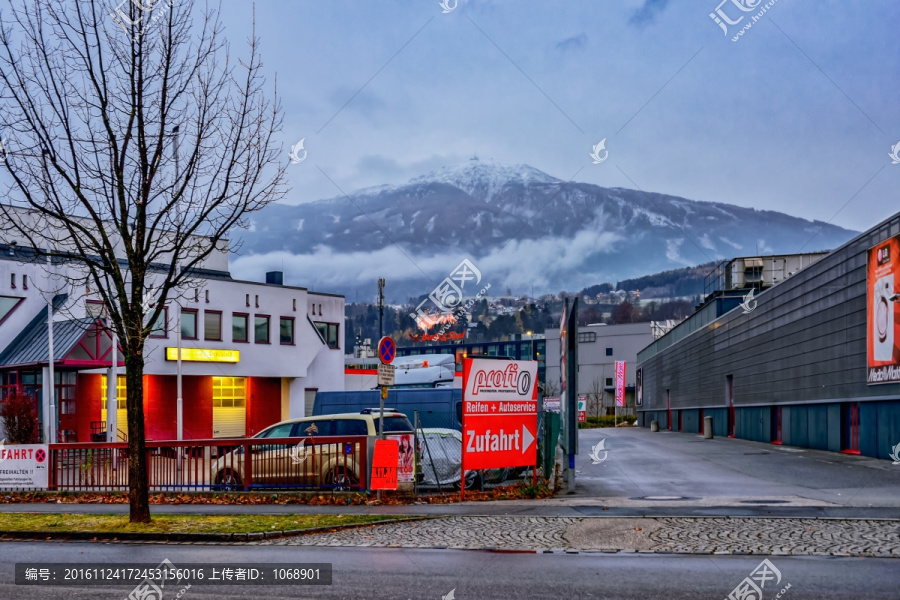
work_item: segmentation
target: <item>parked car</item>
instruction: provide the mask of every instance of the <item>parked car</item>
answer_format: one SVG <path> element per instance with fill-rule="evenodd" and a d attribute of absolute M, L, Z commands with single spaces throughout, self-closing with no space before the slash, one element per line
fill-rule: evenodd
<path fill-rule="evenodd" d="M 317 443 L 317 438 L 329 436 L 376 436 L 378 432 L 380 418 L 377 410 L 366 409 L 361 412 L 314 416 L 287 420 L 274 424 L 250 438 L 254 442 L 249 448 L 252 455 L 252 486 L 257 487 L 303 487 L 326 486 L 335 489 L 346 489 L 356 486 L 361 480 L 357 455 L 365 449 L 348 443 Z M 246 478 L 244 446 L 225 453 L 213 462 L 211 468 L 211 480 L 215 490 L 229 490 L 242 489 Z M 413 428 L 406 416 L 399 412 L 387 409 L 384 416 L 384 433 L 412 433 Z M 299 444 L 278 444 L 276 440 L 289 437 L 306 438 Z"/>

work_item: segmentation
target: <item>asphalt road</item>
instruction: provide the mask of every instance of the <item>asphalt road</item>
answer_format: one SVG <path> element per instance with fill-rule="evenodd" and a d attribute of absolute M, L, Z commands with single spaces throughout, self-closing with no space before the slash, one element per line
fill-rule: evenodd
<path fill-rule="evenodd" d="M 165 557 L 177 566 L 192 562 L 238 562 L 242 563 L 325 562 L 334 564 L 332 586 L 194 586 L 182 595 L 183 600 L 313 598 L 368 600 L 397 599 L 441 599 L 454 589 L 456 600 L 518 599 L 527 600 L 604 598 L 686 600 L 724 598 L 758 567 L 764 556 L 687 556 L 576 554 L 509 554 L 473 551 L 353 548 L 323 548 L 224 546 L 183 546 L 74 543 L 7 542 L 0 545 L 0 598 L 7 600 L 125 600 L 133 586 L 113 587 L 87 587 L 15 586 L 13 575 L 15 562 L 139 562 L 160 563 Z M 782 575 L 778 587 L 769 582 L 763 589 L 764 599 L 772 598 L 789 583 L 791 587 L 781 596 L 783 600 L 820 599 L 896 599 L 900 578 L 900 563 L 895 559 L 868 559 L 825 557 L 778 557 L 770 559 Z M 167 591 L 164 600 L 175 598 L 176 590 Z"/>
<path fill-rule="evenodd" d="M 652 433 L 646 428 L 606 428 L 579 431 L 579 453 L 576 458 L 576 494 L 568 496 L 571 502 L 581 502 L 586 499 L 599 500 L 610 506 L 645 506 L 644 498 L 666 496 L 684 499 L 656 501 L 657 505 L 704 506 L 748 506 L 761 503 L 786 506 L 815 505 L 845 508 L 890 507 L 900 509 L 900 467 L 887 460 L 725 438 L 706 440 L 695 434 L 664 431 Z M 604 439 L 604 449 L 598 456 L 607 459 L 596 465 L 590 458 L 591 448 Z M 893 516 L 900 516 L 898 509 Z"/>

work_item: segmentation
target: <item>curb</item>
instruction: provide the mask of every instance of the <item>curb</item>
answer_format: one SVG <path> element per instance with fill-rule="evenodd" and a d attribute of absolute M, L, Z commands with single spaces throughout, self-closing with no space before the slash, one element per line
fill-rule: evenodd
<path fill-rule="evenodd" d="M 133 532 L 96 532 L 56 531 L 52 532 L 42 531 L 0 531 L 0 541 L 16 539 L 41 540 L 119 541 L 148 541 L 195 542 L 247 542 L 328 532 L 394 523 L 427 520 L 435 517 L 427 516 L 414 516 L 397 519 L 387 519 L 362 523 L 351 523 L 302 529 L 243 533 L 183 533 L 173 532 L 167 533 Z"/>

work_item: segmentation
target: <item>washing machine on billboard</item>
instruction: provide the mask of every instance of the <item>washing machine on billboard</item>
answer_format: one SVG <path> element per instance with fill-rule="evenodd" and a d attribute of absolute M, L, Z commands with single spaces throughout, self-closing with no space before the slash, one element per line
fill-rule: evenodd
<path fill-rule="evenodd" d="M 894 348 L 894 313 L 892 299 L 894 292 L 894 275 L 890 274 L 875 281 L 873 302 L 874 320 L 873 325 L 874 357 L 875 361 L 892 361 Z"/>

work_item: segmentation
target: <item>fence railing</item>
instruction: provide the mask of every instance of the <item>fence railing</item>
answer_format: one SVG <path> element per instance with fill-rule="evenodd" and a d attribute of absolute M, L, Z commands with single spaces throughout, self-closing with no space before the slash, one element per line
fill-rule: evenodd
<path fill-rule="evenodd" d="M 212 439 L 180 441 L 147 441 L 146 446 L 150 490 L 154 492 L 169 491 L 242 491 L 258 489 L 300 490 L 305 489 L 362 490 L 366 489 L 368 469 L 368 438 L 364 436 L 331 436 L 321 437 L 262 439 Z M 75 491 L 123 491 L 128 489 L 129 452 L 127 443 L 49 444 L 50 458 L 49 489 Z"/>

